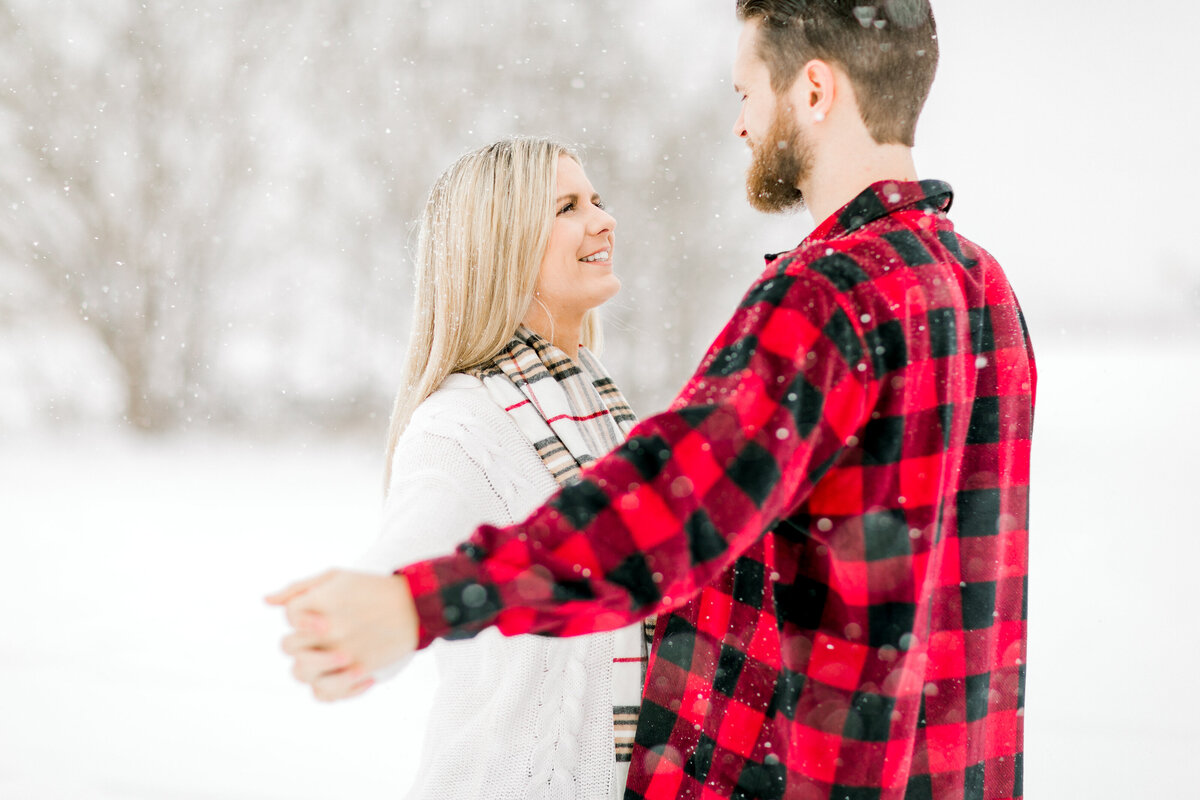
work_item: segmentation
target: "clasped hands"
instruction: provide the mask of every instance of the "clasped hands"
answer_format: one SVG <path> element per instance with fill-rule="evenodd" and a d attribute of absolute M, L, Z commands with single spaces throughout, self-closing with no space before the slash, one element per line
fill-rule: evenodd
<path fill-rule="evenodd" d="M 268 604 L 283 607 L 292 631 L 282 639 L 282 650 L 293 658 L 293 674 L 296 679 L 311 686 L 317 700 L 333 701 L 357 696 L 375 685 L 374 672 L 398 661 L 416 649 L 419 622 L 406 579 L 396 575 L 378 575 L 335 569 L 309 579 L 297 582 L 266 598 Z"/>

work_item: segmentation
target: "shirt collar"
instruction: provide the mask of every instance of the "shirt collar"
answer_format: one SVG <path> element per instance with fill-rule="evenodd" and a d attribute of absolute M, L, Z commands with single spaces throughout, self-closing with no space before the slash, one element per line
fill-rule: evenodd
<path fill-rule="evenodd" d="M 870 185 L 841 209 L 833 214 L 815 229 L 809 239 L 827 239 L 849 234 L 875 221 L 899 211 L 911 208 L 920 210 L 945 213 L 949 210 L 954 195 L 949 184 L 938 180 L 927 180 L 908 182 L 885 180 Z"/>
<path fill-rule="evenodd" d="M 870 223 L 902 210 L 911 208 L 919 210 L 944 213 L 949 211 L 953 200 L 953 191 L 948 183 L 938 180 L 924 180 L 911 182 L 884 180 L 870 185 L 852 200 L 820 224 L 805 238 L 805 243 L 836 238 L 853 233 Z M 781 254 L 767 254 L 766 259 L 769 263 Z"/>

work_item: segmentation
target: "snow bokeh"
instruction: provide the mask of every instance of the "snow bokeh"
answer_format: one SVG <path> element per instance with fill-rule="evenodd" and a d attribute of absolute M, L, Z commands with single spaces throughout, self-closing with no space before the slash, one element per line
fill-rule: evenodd
<path fill-rule="evenodd" d="M 581 145 L 589 175 L 616 213 L 624 293 L 610 305 L 607 365 L 643 414 L 667 402 L 769 252 L 793 246 L 812 225 L 806 217 L 760 218 L 742 200 L 743 147 L 727 133 L 737 111 L 727 72 L 737 28 L 728 9 L 674 0 L 630 12 L 629 3 L 522 1 L 478 6 L 379 0 L 349 0 L 336 6 L 200 2 L 178 7 L 121 0 L 12 0 L 0 3 L 0 135 L 9 158 L 0 180 L 0 606 L 0 798 L 18 800 L 402 797 L 417 760 L 435 674 L 424 659 L 355 702 L 322 706 L 291 678 L 277 643 L 285 626 L 260 598 L 292 580 L 354 559 L 376 534 L 386 413 L 408 316 L 410 222 L 430 181 L 457 153 L 508 133 L 551 134 Z M 1200 256 L 1190 210 L 1200 170 L 1190 138 L 1200 123 L 1200 62 L 1189 58 L 1200 9 L 1167 0 L 1058 7 L 1027 0 L 998 4 L 935 1 L 942 43 L 940 71 L 918 132 L 917 167 L 957 189 L 952 217 L 963 233 L 992 251 L 1009 272 L 1029 321 L 1041 372 L 1033 467 L 1026 797 L 1187 797 L 1200 730 L 1191 725 L 1187 691 L 1200 650 L 1186 571 L 1200 559 L 1194 505 L 1200 430 L 1192 421 L 1200 388 Z M 163 275 L 161 328 L 145 334 L 175 421 L 153 436 L 131 431 L 124 367 L 95 327 L 110 289 L 132 303 L 146 274 Z M 177 92 L 139 93 L 129 82 L 157 61 L 145 53 L 183 54 L 199 59 L 164 60 Z M 152 205 L 138 203 L 151 143 L 165 154 Z M 153 255 L 162 270 L 132 274 L 128 253 Z M 83 228 L 101 210 L 112 218 L 100 240 Z M 117 35 L 134 21 L 160 44 Z M 107 210 L 85 199 L 118 197 Z M 71 164 L 97 167 L 89 180 Z"/>

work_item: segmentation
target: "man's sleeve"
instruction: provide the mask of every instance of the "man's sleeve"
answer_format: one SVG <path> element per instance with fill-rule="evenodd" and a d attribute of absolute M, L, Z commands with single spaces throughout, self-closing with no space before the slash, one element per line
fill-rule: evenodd
<path fill-rule="evenodd" d="M 452 555 L 415 564 L 397 571 L 407 577 L 420 617 L 419 647 L 438 637 L 464 638 L 494 624 L 505 634 L 532 633 L 565 636 L 613 629 L 683 604 L 804 499 L 865 420 L 877 392 L 856 313 L 847 297 L 814 270 L 779 271 L 755 283 L 669 410 L 640 423 L 620 447 L 585 470 L 583 480 L 561 491 L 521 524 L 503 529 L 483 526 Z"/>

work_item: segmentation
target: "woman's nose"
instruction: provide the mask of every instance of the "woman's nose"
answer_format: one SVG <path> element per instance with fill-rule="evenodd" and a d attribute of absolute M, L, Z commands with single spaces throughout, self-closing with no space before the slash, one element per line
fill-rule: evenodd
<path fill-rule="evenodd" d="M 592 227 L 594 233 L 599 233 L 615 229 L 616 225 L 616 220 L 606 209 L 600 208 L 596 208 L 593 217 Z"/>

